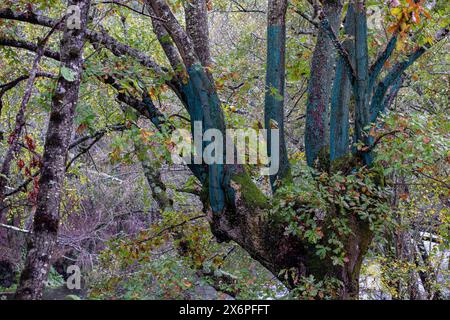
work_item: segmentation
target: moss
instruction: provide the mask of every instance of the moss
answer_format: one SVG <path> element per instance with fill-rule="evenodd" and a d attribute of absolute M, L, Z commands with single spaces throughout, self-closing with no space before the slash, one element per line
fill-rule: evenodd
<path fill-rule="evenodd" d="M 242 173 L 238 175 L 235 175 L 230 179 L 239 185 L 240 189 L 241 196 L 243 201 L 247 207 L 251 207 L 268 208 L 269 204 L 267 197 L 263 194 L 255 184 L 247 173 Z"/>
<path fill-rule="evenodd" d="M 344 156 L 343 156 L 332 161 L 331 160 L 330 167 L 330 171 L 331 173 L 335 173 L 339 171 L 345 174 L 347 174 L 351 172 L 351 170 L 355 168 L 357 164 L 355 160 L 356 160 L 352 154 L 348 154 Z"/>

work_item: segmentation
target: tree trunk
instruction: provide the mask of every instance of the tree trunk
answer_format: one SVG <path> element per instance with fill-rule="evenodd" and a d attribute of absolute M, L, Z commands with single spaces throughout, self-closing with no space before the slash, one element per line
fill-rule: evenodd
<path fill-rule="evenodd" d="M 40 299 L 42 295 L 42 290 L 50 268 L 52 255 L 57 239 L 59 219 L 59 208 L 65 172 L 65 167 L 67 152 L 71 137 L 75 108 L 77 102 L 82 70 L 82 55 L 89 9 L 91 0 L 70 0 L 68 6 L 78 6 L 80 15 L 76 18 L 80 19 L 80 28 L 69 29 L 69 19 L 66 24 L 61 42 L 61 60 L 62 70 L 52 100 L 52 106 L 44 148 L 43 163 L 39 185 L 38 202 L 33 224 L 33 228 L 28 245 L 28 252 L 24 268 L 20 277 L 20 282 L 16 294 L 16 299 Z"/>
<path fill-rule="evenodd" d="M 328 153 L 329 139 L 329 130 L 328 126 L 329 118 L 329 104 L 334 73 L 334 66 L 336 59 L 335 54 L 336 50 L 326 30 L 320 27 L 317 40 L 311 63 L 311 74 L 308 87 L 308 95 L 306 117 L 305 140 L 306 157 L 308 165 L 313 166 L 322 152 Z M 325 0 L 323 3 L 323 12 L 333 30 L 337 30 L 339 26 L 342 7 L 340 0 Z"/>
<path fill-rule="evenodd" d="M 285 141 L 284 124 L 284 99 L 285 77 L 286 18 L 287 0 L 269 0 L 268 7 L 267 46 L 266 88 L 265 99 L 265 127 L 268 131 L 267 138 L 267 157 L 273 161 L 272 156 L 278 157 L 279 169 L 277 173 L 270 176 L 271 187 L 274 191 L 277 186 L 275 182 L 279 179 L 289 178 L 289 163 Z M 279 145 L 276 154 L 272 155 L 272 133 L 275 125 L 279 132 Z"/>

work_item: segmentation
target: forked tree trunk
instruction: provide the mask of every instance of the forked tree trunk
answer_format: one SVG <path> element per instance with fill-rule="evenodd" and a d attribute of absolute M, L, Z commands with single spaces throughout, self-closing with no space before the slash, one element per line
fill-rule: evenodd
<path fill-rule="evenodd" d="M 20 282 L 16 294 L 16 299 L 41 299 L 43 287 L 49 271 L 52 255 L 57 239 L 59 219 L 59 209 L 65 172 L 65 166 L 68 147 L 71 139 L 75 108 L 77 103 L 82 70 L 82 55 L 89 9 L 91 0 L 69 0 L 69 6 L 76 6 L 79 10 L 79 15 L 76 9 L 74 15 L 67 18 L 61 43 L 61 64 L 62 70 L 53 96 L 50 116 L 44 148 L 43 163 L 39 183 L 40 187 L 38 195 L 37 209 L 34 217 L 32 233 L 28 245 L 28 252 L 24 268 L 20 277 Z M 79 28 L 69 29 L 69 23 L 75 21 L 69 19 L 79 19 Z"/>
<path fill-rule="evenodd" d="M 255 184 L 243 166 L 237 165 L 216 164 L 190 165 L 190 169 L 203 185 L 202 199 L 206 208 L 210 207 L 209 219 L 212 231 L 219 241 L 234 241 L 244 248 L 249 254 L 291 288 L 296 286 L 296 278 L 279 276 L 281 270 L 294 270 L 298 276 L 313 275 L 318 281 L 328 276 L 337 278 L 342 284 L 335 297 L 345 299 L 357 297 L 360 267 L 369 245 L 372 235 L 368 225 L 356 216 L 347 215 L 351 235 L 341 240 L 345 248 L 346 258 L 342 267 L 336 266 L 328 258 L 320 259 L 317 255 L 314 247 L 296 237 L 285 235 L 285 226 L 268 218 L 271 203 Z M 168 83 L 186 107 L 192 122 L 201 121 L 204 130 L 211 128 L 217 129 L 223 133 L 225 125 L 219 99 L 209 68 L 209 54 L 205 0 L 191 0 L 187 3 L 186 12 L 187 32 L 181 26 L 165 0 L 145 0 L 151 14 L 159 19 L 152 19 L 155 31 L 174 71 L 183 63 L 181 75 L 177 75 Z M 64 104 L 55 97 L 46 144 L 44 170 L 41 180 L 40 200 L 29 253 L 17 297 L 28 298 L 39 297 L 39 291 L 48 270 L 51 250 L 55 243 L 58 220 L 58 210 L 62 173 L 53 166 L 56 162 L 54 154 L 65 155 L 64 144 L 71 126 L 66 121 L 73 113 L 56 108 Z M 389 101 L 386 96 L 387 92 L 396 92 L 395 87 L 401 74 L 425 52 L 428 46 L 422 46 L 409 55 L 407 59 L 396 64 L 383 79 L 377 82 L 381 70 L 395 46 L 396 33 L 385 50 L 369 70 L 368 66 L 366 10 L 364 0 L 352 0 L 354 11 L 354 28 L 349 24 L 346 32 L 355 34 L 346 45 L 347 51 L 354 50 L 354 68 L 346 76 L 343 70 L 339 71 L 336 82 L 349 76 L 356 103 L 356 116 L 355 137 L 365 143 L 370 151 L 373 146 L 363 131 L 369 123 L 375 121 L 378 114 Z M 344 57 L 339 47 L 338 32 L 341 8 L 341 0 L 322 0 L 323 14 L 327 23 L 320 26 L 316 46 L 312 60 L 305 135 L 307 162 L 312 167 L 320 156 L 329 162 L 329 145 L 328 110 L 337 51 Z M 346 153 L 347 147 L 348 110 L 346 104 L 351 93 L 340 91 L 336 84 L 335 92 L 346 93 L 340 97 L 335 96 L 332 118 L 333 128 L 332 132 L 337 138 L 331 141 L 337 159 Z M 268 36 L 269 46 L 275 47 L 278 42 L 280 51 L 268 56 L 268 74 L 277 77 L 267 79 L 267 83 L 282 93 L 284 39 L 278 31 Z M 116 55 L 128 54 L 150 69 L 159 70 L 153 61 L 142 53 L 118 44 L 107 36 L 89 31 L 89 41 L 96 43 L 101 42 Z M 49 19 L 33 18 L 0 9 L 0 16 L 48 26 L 54 24 Z M 282 103 L 268 99 L 269 103 L 265 112 L 273 112 L 267 118 L 275 120 L 278 124 L 282 123 Z M 60 97 L 67 100 L 68 109 L 73 111 L 74 86 L 67 86 L 67 81 L 61 78 L 57 88 L 66 90 Z M 269 13 L 285 12 L 284 0 L 270 0 Z M 119 94 L 125 103 L 132 105 L 142 105 L 124 94 Z M 370 165 L 371 157 L 356 153 L 353 157 L 364 158 L 364 165 Z M 279 20 L 269 18 L 269 32 L 279 28 L 273 28 Z M 157 127 L 161 127 L 161 116 L 149 118 Z M 66 30 L 63 47 L 71 43 L 70 32 Z M 443 39 L 449 32 L 445 28 L 436 38 Z M 52 126 L 58 127 L 64 121 L 65 127 L 55 131 Z M 333 229 L 330 223 L 330 228 L 323 228 L 325 235 Z M 329 219 L 333 217 L 333 212 L 328 212 L 324 215 Z M 338 69 L 343 67 L 342 62 L 349 61 L 340 59 Z M 349 84 L 346 80 L 343 86 L 347 91 Z M 331 27 L 331 31 L 324 28 L 326 24 Z M 49 179 L 57 183 L 48 185 Z M 328 171 L 328 166 L 319 166 Z M 282 19 L 280 27 L 285 27 Z"/>

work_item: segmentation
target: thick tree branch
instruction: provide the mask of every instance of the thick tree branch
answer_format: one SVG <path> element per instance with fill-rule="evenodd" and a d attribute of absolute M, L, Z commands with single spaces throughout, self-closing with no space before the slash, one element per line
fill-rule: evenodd
<path fill-rule="evenodd" d="M 398 37 L 398 36 L 397 32 L 395 32 L 387 44 L 385 49 L 378 57 L 375 62 L 371 65 L 369 73 L 369 81 L 368 92 L 371 93 L 375 82 L 382 70 L 384 65 L 389 58 L 392 54 L 395 49 Z"/>
<path fill-rule="evenodd" d="M 207 8 L 206 0 L 186 0 L 184 6 L 185 10 L 186 30 L 187 33 L 192 40 L 194 45 L 195 51 L 201 62 L 204 67 L 208 67 L 211 63 L 211 58 L 209 40 L 209 32 Z"/>
<path fill-rule="evenodd" d="M 322 29 L 325 30 L 339 54 L 339 55 L 343 57 L 345 65 L 348 71 L 351 76 L 351 82 L 353 82 L 355 77 L 355 70 L 352 61 L 348 52 L 344 47 L 340 41 L 336 33 L 325 14 L 323 12 L 320 16 L 320 21 L 319 23 L 315 21 L 308 15 L 296 8 L 293 8 L 294 12 L 298 14 L 318 29 Z"/>
<path fill-rule="evenodd" d="M 8 38 L 1 38 L 0 41 L 0 46 L 6 46 L 24 49 L 29 51 L 36 52 L 38 49 L 38 45 L 28 42 L 21 40 L 12 39 Z M 60 54 L 57 52 L 48 49 L 44 49 L 43 55 L 49 58 L 59 61 L 60 59 Z"/>
<path fill-rule="evenodd" d="M 153 30 L 156 35 L 158 40 L 166 55 L 172 68 L 175 72 L 184 70 L 184 65 L 182 60 L 179 54 L 178 50 L 172 41 L 170 36 L 161 20 L 162 19 L 157 19 L 153 18 L 155 15 L 156 16 L 151 6 L 146 4 L 145 7 L 152 17 L 152 21 Z"/>
<path fill-rule="evenodd" d="M 377 85 L 371 101 L 370 108 L 371 122 L 375 122 L 383 105 L 382 103 L 384 100 L 389 88 L 393 85 L 412 64 L 431 48 L 432 44 L 427 44 L 418 48 L 413 52 L 404 60 L 394 65 L 386 76 Z M 439 30 L 436 34 L 434 44 L 442 40 L 447 37 L 449 32 L 449 28 L 447 27 Z"/>
<path fill-rule="evenodd" d="M 180 24 L 172 12 L 165 0 L 146 0 L 146 2 L 153 10 L 156 15 L 161 18 L 165 20 L 164 25 L 166 29 L 172 38 L 177 47 L 184 62 L 186 67 L 189 68 L 197 62 L 199 62 L 199 58 L 196 54 L 194 45 L 192 41 Z"/>
<path fill-rule="evenodd" d="M 140 51 L 120 42 L 112 37 L 104 31 L 100 32 L 88 29 L 86 32 L 86 37 L 91 44 L 101 45 L 110 51 L 115 55 L 119 57 L 125 55 L 129 56 L 135 59 L 144 66 L 151 69 L 156 73 L 161 75 L 166 72 L 150 57 Z M 0 18 L 5 19 L 15 20 L 48 27 L 53 28 L 57 21 L 48 17 L 30 12 L 22 13 L 24 12 L 16 12 L 8 8 L 6 9 L 0 9 Z M 57 29 L 62 30 L 61 25 Z"/>
<path fill-rule="evenodd" d="M 331 39 L 333 44 L 337 50 L 339 54 L 343 59 L 346 67 L 350 75 L 350 79 L 352 84 L 354 82 L 356 73 L 355 74 L 355 69 L 349 54 L 342 44 L 339 40 L 334 30 L 330 24 L 328 19 L 323 15 L 321 15 L 321 22 L 320 24 L 322 28 L 326 31 L 328 35 Z"/>
<path fill-rule="evenodd" d="M 27 300 L 41 298 L 45 279 L 46 279 L 51 265 L 51 259 L 57 240 L 59 221 L 59 210 L 65 171 L 65 165 L 68 148 L 70 141 L 81 79 L 83 58 L 83 49 L 85 42 L 86 28 L 91 0 L 68 0 L 68 9 L 75 5 L 79 10 L 79 28 L 73 28 L 68 24 L 64 24 L 63 36 L 60 44 L 61 62 L 61 68 L 68 68 L 73 72 L 74 78 L 69 80 L 60 75 L 52 98 L 51 109 L 44 147 L 41 172 L 37 197 L 36 211 L 33 220 L 33 233 L 29 240 L 27 255 L 15 296 L 16 299 Z M 57 22 L 51 28 L 59 28 Z"/>

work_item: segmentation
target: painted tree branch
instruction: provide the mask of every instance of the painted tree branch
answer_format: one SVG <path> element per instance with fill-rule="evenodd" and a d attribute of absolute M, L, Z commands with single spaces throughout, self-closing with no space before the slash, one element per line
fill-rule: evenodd
<path fill-rule="evenodd" d="M 394 65 L 388 73 L 377 85 L 371 101 L 370 110 L 371 122 L 375 122 L 379 114 L 382 110 L 383 102 L 390 87 L 396 83 L 396 82 L 410 66 L 432 47 L 431 43 L 426 45 L 419 47 L 413 52 L 404 60 Z M 436 34 L 434 43 L 440 42 L 448 36 L 450 29 L 447 27 L 439 30 Z"/>
<path fill-rule="evenodd" d="M 347 60 L 342 55 L 337 58 L 337 62 L 331 98 L 330 125 L 330 161 L 338 159 L 347 155 L 349 150 L 349 107 L 352 90 L 351 86 L 352 82 L 348 69 L 345 66 Z M 348 53 L 348 58 L 352 60 L 352 64 L 354 64 L 354 45 L 355 27 L 354 6 L 350 2 L 347 11 L 344 28 L 345 35 L 350 37 L 344 41 L 343 45 Z"/>
<path fill-rule="evenodd" d="M 370 124 L 370 114 L 368 106 L 368 89 L 369 73 L 368 66 L 369 62 L 368 45 L 367 41 L 368 37 L 367 26 L 367 17 L 365 4 L 365 0 L 355 0 L 355 65 L 356 77 L 353 88 L 355 99 L 355 132 L 354 139 L 355 143 L 362 142 L 366 145 L 370 145 L 371 137 L 365 132 L 365 128 Z M 370 165 L 372 162 L 372 158 L 370 153 L 363 153 L 363 160 L 366 165 Z"/>
<path fill-rule="evenodd" d="M 382 70 L 384 65 L 389 58 L 392 54 L 395 49 L 398 37 L 398 36 L 397 32 L 395 32 L 387 44 L 385 49 L 378 57 L 375 62 L 371 65 L 369 73 L 369 83 L 368 90 L 369 94 L 372 93 L 373 88 L 374 84 L 376 81 Z"/>
<path fill-rule="evenodd" d="M 290 173 L 290 169 L 285 139 L 284 122 L 285 114 L 284 116 L 285 67 L 286 33 L 286 20 L 287 0 L 269 0 L 268 6 L 267 33 L 266 87 L 264 113 L 265 127 L 268 131 L 267 138 L 267 155 L 273 162 L 278 156 L 279 168 L 277 173 L 270 176 L 271 186 L 274 191 L 277 187 L 276 181 L 288 178 Z M 279 131 L 278 149 L 274 155 L 272 155 L 273 126 L 277 127 Z"/>

